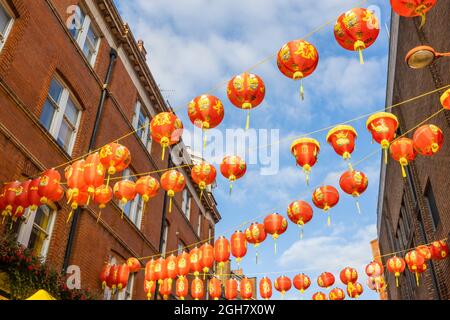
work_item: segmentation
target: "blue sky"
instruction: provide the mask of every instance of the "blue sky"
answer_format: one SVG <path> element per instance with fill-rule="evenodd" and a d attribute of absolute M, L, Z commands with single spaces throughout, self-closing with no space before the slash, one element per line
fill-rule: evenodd
<path fill-rule="evenodd" d="M 138 0 L 132 1 L 116 0 L 119 9 L 137 38 L 143 39 L 148 53 L 148 63 L 156 80 L 188 130 L 193 131 L 185 107 L 192 98 L 210 91 L 215 85 L 228 80 L 270 55 L 274 54 L 288 41 L 301 38 L 312 30 L 356 5 L 357 1 L 327 0 L 282 1 L 256 0 L 241 1 L 229 0 L 154 1 Z M 266 101 L 252 113 L 252 129 L 279 129 L 284 142 L 280 144 L 280 167 L 277 175 L 267 176 L 261 175 L 259 165 L 249 166 L 247 175 L 236 183 L 232 197 L 228 196 L 228 182 L 219 175 L 215 194 L 223 220 L 216 226 L 216 235 L 231 236 L 229 231 L 244 221 L 252 221 L 261 215 L 277 212 L 286 216 L 286 208 L 293 200 L 305 200 L 311 203 L 311 191 L 306 188 L 302 171 L 296 165 L 288 147 L 296 136 L 384 108 L 388 49 L 389 45 L 388 31 L 390 11 L 387 1 L 367 1 L 364 7 L 377 6 L 381 25 L 380 35 L 376 43 L 364 52 L 365 64 L 360 66 L 357 54 L 343 49 L 336 42 L 333 35 L 333 22 L 307 39 L 318 48 L 320 61 L 316 72 L 304 81 L 306 99 L 300 102 L 298 90 L 299 84 L 286 78 L 277 69 L 275 58 L 251 70 L 264 79 L 267 89 Z M 273 241 L 269 237 L 261 247 L 259 264 L 255 265 L 254 249 L 250 247 L 247 255 L 242 264 L 245 274 L 286 271 L 285 275 L 293 277 L 296 273 L 289 270 L 298 270 L 309 275 L 314 284 L 302 297 L 292 289 L 286 299 L 309 299 L 318 288 L 315 284 L 317 276 L 324 271 L 333 272 L 337 278 L 339 270 L 347 266 L 357 268 L 365 288 L 362 299 L 376 299 L 377 295 L 367 288 L 364 266 L 372 260 L 369 242 L 376 237 L 376 209 L 379 178 L 380 155 L 374 156 L 357 167 L 369 176 L 369 188 L 359 201 L 364 214 L 358 215 L 353 198 L 342 193 L 340 203 L 332 211 L 332 227 L 326 227 L 326 215 L 318 209 L 314 209 L 314 219 L 306 226 L 304 239 L 300 241 L 298 228 L 292 224 L 278 242 L 278 254 L 274 256 Z M 311 178 L 311 188 L 327 183 L 339 188 L 339 177 L 346 169 L 344 162 L 325 141 L 327 131 L 312 136 L 320 141 L 322 149 Z M 225 119 L 219 129 L 244 127 L 245 113 L 232 106 L 226 96 L 226 87 L 222 86 L 213 93 L 225 103 Z M 352 124 L 359 134 L 353 158 L 356 162 L 380 147 L 372 143 L 364 119 Z M 283 274 L 270 274 L 272 280 Z M 274 289 L 274 298 L 281 297 Z M 337 286 L 344 288 L 338 279 Z"/>

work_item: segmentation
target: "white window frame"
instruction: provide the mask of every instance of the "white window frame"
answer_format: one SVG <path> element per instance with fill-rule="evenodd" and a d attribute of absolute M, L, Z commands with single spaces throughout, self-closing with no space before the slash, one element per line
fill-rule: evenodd
<path fill-rule="evenodd" d="M 86 43 L 89 30 L 91 28 L 94 34 L 97 38 L 97 43 L 95 44 L 94 53 L 91 58 L 89 62 L 89 59 L 88 61 L 91 66 L 94 66 L 97 58 L 100 45 L 100 37 L 99 33 L 95 27 L 92 23 L 92 19 L 90 17 L 83 8 L 79 7 L 79 10 L 81 10 L 85 17 L 82 25 L 80 30 L 79 30 L 77 38 L 75 40 L 79 46 L 82 52 L 84 57 L 87 59 L 87 57 L 84 52 L 84 47 Z"/>
<path fill-rule="evenodd" d="M 133 127 L 136 131 L 136 135 L 138 133 L 139 125 L 139 117 L 141 113 L 146 117 L 145 123 L 144 136 L 139 137 L 145 146 L 147 150 L 151 153 L 152 144 L 152 140 L 150 136 L 149 130 L 150 124 L 150 119 L 149 114 L 145 107 L 139 99 L 138 99 L 136 103 L 133 119 L 132 123 Z"/>
<path fill-rule="evenodd" d="M 212 239 L 212 230 L 211 225 L 209 225 L 208 230 L 208 235 L 209 243 L 212 243 L 214 239 Z"/>
<path fill-rule="evenodd" d="M 28 208 L 25 212 L 23 216 L 28 218 L 21 224 L 20 229 L 18 235 L 17 241 L 24 246 L 27 247 L 29 242 L 35 219 L 37 211 L 32 211 Z M 48 206 L 41 206 L 40 209 L 48 211 L 50 215 L 48 227 L 48 230 L 41 230 L 49 235 L 44 241 L 41 252 L 40 252 L 39 256 L 42 260 L 42 262 L 45 262 L 47 257 L 49 247 L 52 237 L 56 216 L 56 210 L 51 208 Z"/>
<path fill-rule="evenodd" d="M 135 198 L 131 203 L 130 211 L 129 216 L 127 214 L 127 216 L 135 225 L 140 231 L 142 226 L 143 213 L 144 205 L 142 197 L 138 194 L 137 194 Z M 131 178 L 129 177 L 131 174 L 131 170 L 128 168 L 123 171 L 123 177 L 130 180 L 135 180 L 135 178 Z M 137 209 L 140 208 L 139 210 Z"/>
<path fill-rule="evenodd" d="M 168 236 L 169 228 L 169 224 L 166 222 L 164 226 L 162 237 L 163 237 L 162 249 L 161 251 L 163 255 L 165 255 L 167 248 Z"/>
<path fill-rule="evenodd" d="M 1 30 L 0 32 L 0 51 L 2 50 L 12 29 L 12 27 L 15 21 L 13 12 L 11 10 L 7 4 L 4 0 L 0 0 L 0 5 L 7 15 L 9 16 L 10 20 L 6 27 L 3 34 Z"/>
<path fill-rule="evenodd" d="M 182 196 L 182 211 L 189 222 L 190 220 L 191 209 L 192 201 L 192 197 L 186 187 L 183 191 Z"/>
<path fill-rule="evenodd" d="M 72 138 L 67 148 L 65 151 L 71 156 L 73 149 L 77 136 L 81 120 L 82 110 L 75 98 L 69 90 L 67 86 L 59 77 L 56 76 L 52 78 L 52 81 L 57 81 L 63 89 L 59 101 L 53 101 L 57 104 L 51 122 L 50 127 L 48 130 L 51 135 L 57 140 L 62 123 L 64 119 L 65 112 L 69 99 L 69 97 L 74 106 L 78 111 L 78 117 L 76 121 L 75 127 Z M 49 99 L 53 99 L 48 92 L 46 101 Z M 61 146 L 63 149 L 65 147 Z"/>

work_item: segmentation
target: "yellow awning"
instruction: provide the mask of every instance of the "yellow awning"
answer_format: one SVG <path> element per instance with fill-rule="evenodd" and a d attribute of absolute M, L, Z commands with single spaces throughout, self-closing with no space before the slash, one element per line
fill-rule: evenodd
<path fill-rule="evenodd" d="M 55 298 L 50 295 L 47 291 L 43 290 L 39 290 L 39 291 L 35 293 L 35 294 L 25 300 L 56 300 Z"/>

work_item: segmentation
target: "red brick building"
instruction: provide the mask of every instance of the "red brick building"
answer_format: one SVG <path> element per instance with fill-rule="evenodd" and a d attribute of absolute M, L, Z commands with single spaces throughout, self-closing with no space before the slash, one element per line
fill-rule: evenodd
<path fill-rule="evenodd" d="M 0 145 L 2 152 L 0 171 L 0 183 L 34 177 L 46 169 L 58 166 L 87 153 L 90 149 L 96 149 L 131 131 L 137 131 L 120 142 L 130 149 L 132 156 L 132 163 L 124 175 L 160 170 L 171 166 L 168 160 L 161 161 L 161 147 L 150 140 L 148 129 L 135 130 L 149 123 L 156 113 L 172 110 L 162 96 L 146 63 L 146 53 L 142 42 L 137 42 L 127 25 L 121 18 L 112 0 L 0 0 Z M 213 196 L 209 191 L 200 202 L 199 192 L 190 179 L 189 168 L 183 171 L 188 181 L 185 191 L 175 197 L 173 213 L 167 214 L 168 200 L 162 191 L 144 209 L 140 197 L 125 207 L 125 219 L 120 218 L 121 209 L 116 201 L 103 210 L 100 224 L 96 223 L 98 208 L 93 204 L 74 216 L 74 223 L 66 223 L 70 210 L 65 201 L 40 208 L 27 222 L 20 221 L 15 225 L 18 241 L 31 248 L 54 268 L 61 270 L 70 265 L 80 266 L 81 287 L 102 293 L 98 276 L 105 261 L 121 263 L 131 256 L 141 257 L 174 250 L 214 235 L 214 226 L 221 219 Z M 144 275 L 141 271 L 130 279 L 128 289 L 118 298 L 127 299 L 144 299 L 143 285 Z M 185 154 L 182 161 L 189 165 L 192 160 Z M 102 110 L 97 127 L 96 118 L 100 105 Z"/>
<path fill-rule="evenodd" d="M 448 237 L 450 229 L 450 199 L 448 193 L 450 170 L 450 112 L 445 110 L 428 122 L 442 128 L 445 136 L 444 148 L 433 157 L 418 156 L 407 168 L 407 179 L 402 179 L 401 169 L 397 162 L 390 161 L 387 167 L 382 167 L 378 214 L 378 224 L 379 246 L 382 255 L 405 250 Z M 450 59 L 442 59 L 425 68 L 413 70 L 405 63 L 405 57 L 412 48 L 421 45 L 429 45 L 442 52 L 450 51 L 450 44 L 446 33 L 450 30 L 450 10 L 449 1 L 438 1 L 436 6 L 427 15 L 426 25 L 421 29 L 419 19 L 410 19 L 392 15 L 390 38 L 390 49 L 387 100 L 389 106 L 438 88 L 450 84 Z M 400 277 L 400 287 L 396 289 L 395 280 L 392 274 L 386 272 L 388 299 L 450 299 L 450 260 L 428 262 L 428 270 L 421 276 L 421 284 L 417 288 L 413 273 L 407 271 Z M 406 132 L 440 109 L 439 99 L 442 92 L 438 92 L 391 110 L 398 117 L 400 124 L 399 134 Z M 382 257 L 385 264 L 388 257 Z M 407 137 L 412 138 L 411 132 Z"/>

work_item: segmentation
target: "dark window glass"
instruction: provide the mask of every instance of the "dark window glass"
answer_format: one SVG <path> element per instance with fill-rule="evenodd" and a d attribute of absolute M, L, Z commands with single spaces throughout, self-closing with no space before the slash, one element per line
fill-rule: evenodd
<path fill-rule="evenodd" d="M 431 184 L 428 184 L 425 194 L 425 204 L 427 208 L 431 215 L 433 223 L 434 228 L 436 229 L 440 222 L 440 216 L 439 212 L 434 195 Z"/>

